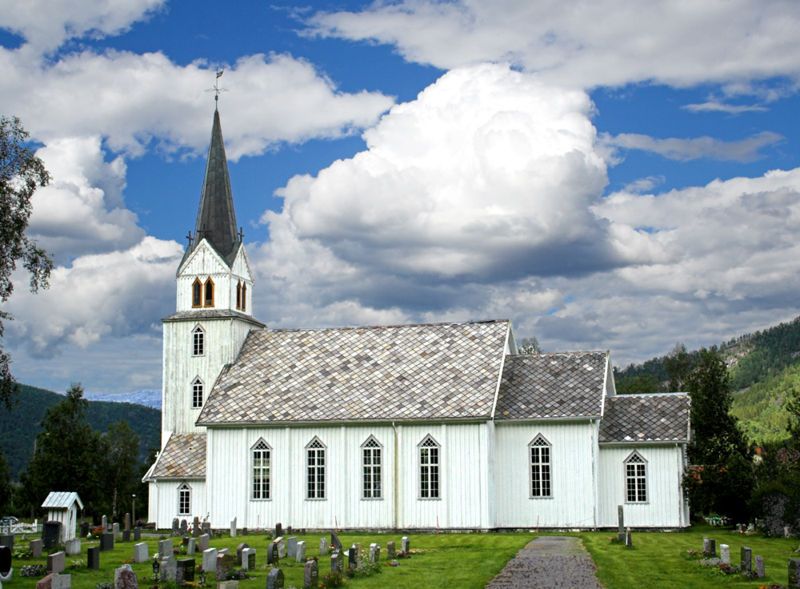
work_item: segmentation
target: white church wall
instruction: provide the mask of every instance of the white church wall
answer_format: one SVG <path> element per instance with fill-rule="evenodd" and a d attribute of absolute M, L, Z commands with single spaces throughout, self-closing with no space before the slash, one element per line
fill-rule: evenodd
<path fill-rule="evenodd" d="M 686 504 L 682 489 L 682 477 L 684 469 L 683 451 L 681 446 L 604 446 L 600 446 L 599 527 L 617 527 L 617 506 L 623 504 L 625 525 L 632 527 L 684 527 L 689 525 L 686 508 Z M 635 449 L 647 462 L 646 474 L 647 498 L 646 503 L 627 503 L 625 491 L 625 461 Z"/>
<path fill-rule="evenodd" d="M 155 522 L 160 529 L 167 529 L 171 527 L 173 518 L 186 519 L 189 523 L 196 516 L 202 519 L 208 516 L 206 494 L 206 482 L 201 480 L 163 480 L 149 483 L 148 521 Z M 190 515 L 180 515 L 178 505 L 178 487 L 183 484 L 187 484 L 191 489 Z"/>
<path fill-rule="evenodd" d="M 206 242 L 202 242 L 192 254 L 180 271 L 176 281 L 176 311 L 184 311 L 196 309 L 192 304 L 192 286 L 197 277 L 204 283 L 209 276 L 214 284 L 214 302 L 213 309 L 236 309 L 236 287 L 240 280 L 247 284 L 247 313 L 252 309 L 250 302 L 253 294 L 253 283 L 244 251 L 242 248 L 233 262 L 233 268 L 229 269 L 222 259 L 213 250 Z"/>
<path fill-rule="evenodd" d="M 517 424 L 497 422 L 495 429 L 495 464 L 496 526 L 516 528 L 521 527 L 593 527 L 595 518 L 595 493 L 593 451 L 595 425 L 589 422 L 546 422 Z M 531 474 L 529 444 L 538 435 L 543 435 L 551 445 L 551 478 L 552 482 L 551 497 L 531 498 Z"/>

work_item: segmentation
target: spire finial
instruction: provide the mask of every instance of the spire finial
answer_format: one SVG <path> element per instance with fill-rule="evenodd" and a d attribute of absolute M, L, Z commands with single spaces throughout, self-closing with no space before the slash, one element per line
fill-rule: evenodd
<path fill-rule="evenodd" d="M 216 76 L 214 85 L 206 91 L 214 91 L 215 107 L 215 111 L 218 110 L 218 103 L 219 95 L 224 92 L 228 90 L 219 86 L 219 78 L 224 74 L 224 69 L 216 70 Z"/>

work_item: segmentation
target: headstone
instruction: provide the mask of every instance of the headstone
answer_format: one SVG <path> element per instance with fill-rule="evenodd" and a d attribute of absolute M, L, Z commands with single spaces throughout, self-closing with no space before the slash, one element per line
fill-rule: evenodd
<path fill-rule="evenodd" d="M 268 545 L 268 557 L 267 564 L 276 566 L 279 562 L 280 558 L 279 549 L 277 539 Z"/>
<path fill-rule="evenodd" d="M 273 568 L 269 573 L 267 579 L 267 589 L 284 589 L 284 575 L 281 569 L 277 568 Z"/>
<path fill-rule="evenodd" d="M 294 536 L 288 537 L 287 546 L 287 554 L 288 558 L 296 558 L 296 551 L 298 539 Z"/>
<path fill-rule="evenodd" d="M 237 533 L 237 518 L 234 518 L 230 523 L 230 536 L 232 537 L 236 537 Z"/>
<path fill-rule="evenodd" d="M 47 570 L 52 573 L 60 573 L 64 570 L 65 566 L 65 553 L 62 551 L 61 551 L 48 555 L 47 562 Z"/>
<path fill-rule="evenodd" d="M 39 580 L 36 585 L 36 589 L 52 589 L 53 579 L 55 575 L 51 573 Z"/>
<path fill-rule="evenodd" d="M 755 566 L 756 578 L 765 578 L 765 566 L 763 557 L 759 555 L 755 555 Z"/>
<path fill-rule="evenodd" d="M 789 559 L 788 564 L 788 587 L 792 589 L 800 588 L 800 559 Z"/>
<path fill-rule="evenodd" d="M 43 543 L 42 539 L 31 540 L 29 547 L 33 558 L 38 558 L 42 557 Z"/>
<path fill-rule="evenodd" d="M 114 534 L 111 532 L 102 532 L 100 540 L 100 548 L 102 551 L 113 550 L 114 548 Z"/>
<path fill-rule="evenodd" d="M 791 538 L 792 534 L 792 530 L 791 526 L 786 525 L 788 526 L 784 526 L 783 531 L 784 529 L 784 538 Z"/>
<path fill-rule="evenodd" d="M 67 555 L 72 556 L 80 554 L 81 550 L 81 544 L 80 539 L 76 538 L 75 539 L 69 540 L 65 542 L 65 551 Z"/>
<path fill-rule="evenodd" d="M 730 565 L 731 563 L 730 546 L 727 544 L 720 544 L 720 558 L 722 563 L 725 564 Z"/>
<path fill-rule="evenodd" d="M 716 543 L 714 539 L 708 538 L 703 538 L 703 553 L 705 557 L 710 558 L 716 557 Z"/>
<path fill-rule="evenodd" d="M 126 512 L 124 516 L 124 530 L 130 531 L 131 529 L 131 518 L 130 513 Z"/>
<path fill-rule="evenodd" d="M 44 547 L 47 550 L 55 547 L 59 542 L 61 526 L 61 523 L 56 521 L 48 521 L 43 524 L 43 532 L 42 536 Z"/>
<path fill-rule="evenodd" d="M 180 524 L 180 529 L 179 527 L 182 536 L 186 535 L 188 531 L 188 523 L 186 519 L 184 518 L 185 519 L 181 519 Z"/>
<path fill-rule="evenodd" d="M 375 563 L 380 562 L 380 546 L 376 543 L 371 543 L 370 546 L 370 553 L 369 551 L 370 562 Z"/>
<path fill-rule="evenodd" d="M 217 548 L 209 548 L 203 551 L 203 556 L 202 565 L 203 569 L 207 574 L 216 571 L 217 557 Z"/>
<path fill-rule="evenodd" d="M 390 560 L 394 560 L 396 557 L 396 552 L 395 543 L 394 541 L 390 541 L 388 542 L 387 543 L 387 558 Z"/>
<path fill-rule="evenodd" d="M 624 516 L 624 510 L 622 505 L 618 505 L 618 541 L 623 542 L 625 537 Z"/>
<path fill-rule="evenodd" d="M 632 537 L 632 533 L 630 529 L 631 528 L 626 528 L 625 533 L 624 542 L 626 547 L 628 548 L 632 548 L 633 546 Z"/>
<path fill-rule="evenodd" d="M 51 573 L 46 576 L 37 582 L 36 589 L 71 589 L 71 575 L 67 574 L 61 574 Z"/>
<path fill-rule="evenodd" d="M 296 561 L 300 563 L 304 563 L 306 559 L 306 549 L 304 541 L 298 541 L 295 550 L 295 557 Z"/>
<path fill-rule="evenodd" d="M 211 530 L 211 526 L 210 522 L 206 521 L 203 521 L 201 525 L 201 529 L 203 533 L 208 534 L 210 537 Z"/>
<path fill-rule="evenodd" d="M 114 535 L 115 540 L 120 538 L 120 528 L 119 523 L 115 522 L 112 525 L 112 532 Z"/>
<path fill-rule="evenodd" d="M 281 523 L 277 523 L 275 527 L 275 531 L 274 538 L 278 538 L 283 536 L 283 530 L 282 525 Z"/>
<path fill-rule="evenodd" d="M 328 552 L 328 543 L 326 538 L 322 537 L 321 539 L 320 537 L 319 550 L 319 556 L 327 556 Z"/>
<path fill-rule="evenodd" d="M 185 583 L 190 583 L 194 582 L 195 574 L 195 566 L 196 566 L 194 558 L 183 558 L 177 560 L 177 566 L 176 581 L 179 585 Z"/>
<path fill-rule="evenodd" d="M 14 545 L 14 534 L 4 534 L 0 536 L 0 545 L 6 546 L 13 551 Z"/>
<path fill-rule="evenodd" d="M 99 570 L 100 566 L 100 547 L 89 547 L 87 551 L 87 568 L 94 570 Z"/>
<path fill-rule="evenodd" d="M 6 581 L 10 581 L 13 573 L 12 562 L 12 553 L 10 547 L 4 545 L 0 545 L 0 579 Z"/>
<path fill-rule="evenodd" d="M 210 536 L 207 534 L 202 534 L 198 539 L 198 550 L 203 552 L 209 548 Z"/>
<path fill-rule="evenodd" d="M 357 568 L 358 558 L 358 549 L 354 544 L 348 551 L 348 566 L 349 570 L 354 570 Z"/>
<path fill-rule="evenodd" d="M 166 539 L 164 540 L 160 540 L 158 544 L 158 551 L 159 557 L 162 557 L 173 554 L 173 545 L 171 539 Z"/>
<path fill-rule="evenodd" d="M 275 542 L 277 543 L 278 549 L 278 555 L 280 559 L 286 558 L 287 554 L 286 553 L 286 543 L 283 538 L 278 538 Z"/>
<path fill-rule="evenodd" d="M 249 548 L 249 544 L 243 542 L 243 543 L 238 544 L 236 551 L 237 555 L 237 559 L 240 563 L 242 560 L 242 554 L 245 549 Z"/>
<path fill-rule="evenodd" d="M 222 581 L 217 584 L 217 589 L 239 589 L 239 580 L 228 580 L 226 581 Z"/>
<path fill-rule="evenodd" d="M 129 530 L 123 530 L 122 533 L 122 541 L 125 542 L 129 542 L 131 539 L 131 531 Z"/>
<path fill-rule="evenodd" d="M 148 546 L 145 542 L 141 542 L 134 545 L 134 563 L 141 563 L 149 561 L 149 553 Z"/>
<path fill-rule="evenodd" d="M 334 550 L 331 554 L 331 572 L 343 574 L 343 557 L 338 550 Z"/>
<path fill-rule="evenodd" d="M 175 582 L 177 577 L 177 561 L 174 554 L 170 553 L 162 558 L 161 554 L 159 561 L 160 581 Z"/>
<path fill-rule="evenodd" d="M 752 572 L 752 551 L 750 547 L 742 546 L 740 553 L 740 571 L 749 573 Z"/>
<path fill-rule="evenodd" d="M 103 515 L 101 519 L 101 527 L 102 525 L 104 531 L 108 531 L 108 519 L 106 515 Z"/>
<path fill-rule="evenodd" d="M 236 562 L 234 556 L 223 550 L 219 550 L 216 563 L 216 571 L 218 580 L 224 579 L 229 571 L 235 566 Z"/>
<path fill-rule="evenodd" d="M 133 540 L 137 542 L 141 540 L 141 527 L 137 526 L 136 526 L 133 531 Z"/>
<path fill-rule="evenodd" d="M 317 589 L 319 576 L 318 565 L 318 561 L 315 559 L 311 559 L 304 564 L 304 576 L 303 589 Z"/>
<path fill-rule="evenodd" d="M 186 554 L 190 556 L 195 554 L 196 548 L 196 542 L 195 538 L 189 538 L 189 539 L 186 545 Z"/>
<path fill-rule="evenodd" d="M 195 516 L 193 520 L 192 529 L 192 534 L 194 537 L 198 537 L 201 533 L 200 520 L 198 516 Z"/>
<path fill-rule="evenodd" d="M 286 533 L 287 536 L 291 536 L 292 534 L 292 526 L 287 526 Z"/>
<path fill-rule="evenodd" d="M 114 578 L 114 589 L 138 589 L 138 580 L 136 575 L 129 564 L 124 565 L 115 569 Z"/>
<path fill-rule="evenodd" d="M 250 547 L 242 549 L 241 554 L 240 561 L 242 569 L 247 571 L 252 570 L 256 567 L 256 550 Z"/>
<path fill-rule="evenodd" d="M 340 552 L 343 550 L 343 546 L 337 535 L 333 532 L 332 531 L 330 535 L 331 537 L 331 542 L 330 540 L 331 548 Z"/>
<path fill-rule="evenodd" d="M 171 530 L 173 535 L 179 535 L 180 527 L 178 518 L 174 518 L 173 517 Z"/>
<path fill-rule="evenodd" d="M 404 554 L 408 554 L 410 551 L 410 541 L 408 537 L 407 536 L 403 536 L 401 540 L 401 550 Z"/>

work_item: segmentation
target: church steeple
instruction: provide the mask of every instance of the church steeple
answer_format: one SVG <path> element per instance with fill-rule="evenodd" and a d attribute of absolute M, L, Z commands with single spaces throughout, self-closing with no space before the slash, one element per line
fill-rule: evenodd
<path fill-rule="evenodd" d="M 209 151 L 194 235 L 187 255 L 197 247 L 201 240 L 205 238 L 221 257 L 230 265 L 237 252 L 241 237 L 238 233 L 229 174 L 221 128 L 219 112 L 215 108 Z"/>

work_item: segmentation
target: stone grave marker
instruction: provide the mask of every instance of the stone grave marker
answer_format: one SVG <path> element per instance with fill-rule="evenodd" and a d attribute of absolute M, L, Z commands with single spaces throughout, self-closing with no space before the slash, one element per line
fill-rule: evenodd
<path fill-rule="evenodd" d="M 396 552 L 395 543 L 394 541 L 390 541 L 388 542 L 387 543 L 387 559 L 392 560 L 396 559 Z"/>
<path fill-rule="evenodd" d="M 330 535 L 331 541 L 330 539 L 331 548 L 340 552 L 343 550 L 343 546 L 337 535 L 332 531 Z"/>
<path fill-rule="evenodd" d="M 247 547 L 249 548 L 242 549 L 240 561 L 242 569 L 247 571 L 255 569 L 256 565 L 256 549 Z"/>
<path fill-rule="evenodd" d="M 201 534 L 200 520 L 198 516 L 193 517 L 192 530 L 192 536 L 197 537 Z"/>
<path fill-rule="evenodd" d="M 122 533 L 122 541 L 125 542 L 129 542 L 131 539 L 131 531 L 129 530 L 123 530 Z"/>
<path fill-rule="evenodd" d="M 275 530 L 274 538 L 278 538 L 283 536 L 283 531 L 282 524 L 280 523 L 276 523 Z"/>
<path fill-rule="evenodd" d="M 750 547 L 742 546 L 740 553 L 740 571 L 749 573 L 752 572 L 752 551 Z"/>
<path fill-rule="evenodd" d="M 121 536 L 120 531 L 120 527 L 119 523 L 115 522 L 112 525 L 112 532 L 114 535 L 115 540 L 120 539 Z"/>
<path fill-rule="evenodd" d="M 358 548 L 353 544 L 349 550 L 348 548 L 348 566 L 349 570 L 354 570 L 357 568 L 358 558 Z"/>
<path fill-rule="evenodd" d="M 201 529 L 203 533 L 211 534 L 211 526 L 210 522 L 204 520 L 201 524 Z"/>
<path fill-rule="evenodd" d="M 236 537 L 237 533 L 237 518 L 234 518 L 230 523 L 230 536 L 232 537 Z"/>
<path fill-rule="evenodd" d="M 134 545 L 134 556 L 133 558 L 135 563 L 141 563 L 149 561 L 149 553 L 148 546 L 145 542 L 141 542 Z"/>
<path fill-rule="evenodd" d="M 369 558 L 371 563 L 376 563 L 380 561 L 380 546 L 376 543 L 370 543 Z"/>
<path fill-rule="evenodd" d="M 81 550 L 81 543 L 80 539 L 76 538 L 71 540 L 66 541 L 65 546 L 65 551 L 67 555 L 72 556 L 80 554 Z"/>
<path fill-rule="evenodd" d="M 756 578 L 760 579 L 765 577 L 765 565 L 763 557 L 759 555 L 755 555 L 755 566 Z"/>
<path fill-rule="evenodd" d="M 10 547 L 3 545 L 0 548 L 0 581 L 4 581 L 6 582 L 10 581 L 13 574 L 12 559 L 12 553 Z"/>
<path fill-rule="evenodd" d="M 87 551 L 87 568 L 94 570 L 99 570 L 100 566 L 100 547 L 89 547 Z"/>
<path fill-rule="evenodd" d="M 141 527 L 137 526 L 136 526 L 133 531 L 133 540 L 137 542 L 141 540 Z"/>
<path fill-rule="evenodd" d="M 179 528 L 180 530 L 181 535 L 184 536 L 188 533 L 188 523 L 186 519 L 184 518 L 185 519 L 181 519 Z"/>
<path fill-rule="evenodd" d="M 114 537 L 113 533 L 109 532 L 102 532 L 100 539 L 100 548 L 102 551 L 113 550 L 114 548 Z"/>
<path fill-rule="evenodd" d="M 207 534 L 202 534 L 198 539 L 198 550 L 203 552 L 209 548 L 210 536 Z"/>
<path fill-rule="evenodd" d="M 789 559 L 788 564 L 788 587 L 792 589 L 800 588 L 800 558 L 796 558 L 794 559 Z"/>
<path fill-rule="evenodd" d="M 291 526 L 287 526 L 286 534 L 287 536 L 291 536 L 292 534 L 292 526 L 290 525 Z"/>
<path fill-rule="evenodd" d="M 56 521 L 48 521 L 43 524 L 43 532 L 42 536 L 44 548 L 47 550 L 53 548 L 58 544 L 60 536 L 61 523 Z"/>
<path fill-rule="evenodd" d="M 404 554 L 408 554 L 410 551 L 410 541 L 408 537 L 407 536 L 403 536 L 401 540 L 401 550 Z"/>
<path fill-rule="evenodd" d="M 714 539 L 708 538 L 703 538 L 703 553 L 706 558 L 711 558 L 716 557 L 716 543 Z"/>
<path fill-rule="evenodd" d="M 208 574 L 212 572 L 216 572 L 217 557 L 218 555 L 216 548 L 209 548 L 203 551 L 202 567 L 204 571 Z"/>
<path fill-rule="evenodd" d="M 300 563 L 304 563 L 306 559 L 306 547 L 304 541 L 298 541 L 296 545 L 295 552 L 295 557 L 296 561 Z"/>
<path fill-rule="evenodd" d="M 267 564 L 275 565 L 276 567 L 279 562 L 280 558 L 278 543 L 279 538 L 269 544 L 268 551 L 268 557 Z"/>
<path fill-rule="evenodd" d="M 186 554 L 190 556 L 195 554 L 196 548 L 196 542 L 195 538 L 191 537 L 188 541 L 186 545 Z"/>
<path fill-rule="evenodd" d="M 286 543 L 283 538 L 279 538 L 275 541 L 277 542 L 278 550 L 278 555 L 280 559 L 286 558 L 287 554 L 286 553 Z"/>
<path fill-rule="evenodd" d="M 783 527 L 783 531 L 784 529 L 784 538 L 791 538 L 792 536 L 792 527 L 788 525 Z"/>
<path fill-rule="evenodd" d="M 334 550 L 331 554 L 331 572 L 343 574 L 343 556 L 338 550 Z"/>
<path fill-rule="evenodd" d="M 52 580 L 54 575 L 52 573 L 47 575 L 38 581 L 37 580 L 36 589 L 52 589 Z"/>
<path fill-rule="evenodd" d="M 124 565 L 115 569 L 114 578 L 114 589 L 138 589 L 138 580 L 136 575 L 129 564 Z"/>
<path fill-rule="evenodd" d="M 242 563 L 242 554 L 245 549 L 249 548 L 249 544 L 243 542 L 238 545 L 236 550 L 237 556 L 237 560 Z"/>
<path fill-rule="evenodd" d="M 173 518 L 172 522 L 171 531 L 172 535 L 179 535 L 180 529 L 179 519 L 176 517 L 177 518 Z"/>
<path fill-rule="evenodd" d="M 722 563 L 725 564 L 730 565 L 731 563 L 730 546 L 727 544 L 720 544 L 720 558 Z"/>
<path fill-rule="evenodd" d="M 47 562 L 47 570 L 52 573 L 60 573 L 64 570 L 65 566 L 65 553 L 62 551 L 61 551 L 48 555 Z"/>
<path fill-rule="evenodd" d="M 294 536 L 290 536 L 287 541 L 287 556 L 290 558 L 296 558 L 296 551 L 298 539 Z"/>
<path fill-rule="evenodd" d="M 173 554 L 173 545 L 171 539 L 166 539 L 164 540 L 160 540 L 158 544 L 158 553 L 160 557 L 164 557 L 164 556 Z"/>
<path fill-rule="evenodd" d="M 273 568 L 269 573 L 267 577 L 267 583 L 266 585 L 267 589 L 284 589 L 284 575 L 281 569 L 277 568 Z"/>
<path fill-rule="evenodd" d="M 165 556 L 159 555 L 159 563 L 160 581 L 175 582 L 177 577 L 177 561 L 174 554 L 170 553 Z"/>
<path fill-rule="evenodd" d="M 177 560 L 176 581 L 179 585 L 185 583 L 190 583 L 194 582 L 196 564 L 194 558 L 183 558 Z"/>
<path fill-rule="evenodd" d="M 43 543 L 42 539 L 38 539 L 30 541 L 29 548 L 32 554 L 33 558 L 40 558 L 42 554 L 43 547 Z"/>
<path fill-rule="evenodd" d="M 328 552 L 328 543 L 326 538 L 322 537 L 321 539 L 320 537 L 319 550 L 319 556 L 327 556 Z"/>
<path fill-rule="evenodd" d="M 71 589 L 71 575 L 67 574 L 61 574 L 51 573 L 46 576 L 37 582 L 36 587 L 38 589 Z"/>
<path fill-rule="evenodd" d="M 622 505 L 618 505 L 618 538 L 619 542 L 623 542 L 625 538 L 624 513 L 624 509 Z"/>
<path fill-rule="evenodd" d="M 125 512 L 124 517 L 124 525 L 123 529 L 126 530 L 130 531 L 131 529 L 131 518 L 130 513 Z"/>
<path fill-rule="evenodd" d="M 224 579 L 229 571 L 237 564 L 235 558 L 232 554 L 228 554 L 224 549 L 219 551 L 216 562 L 216 571 L 218 580 Z"/>
<path fill-rule="evenodd" d="M 13 551 L 14 545 L 14 534 L 4 534 L 0 536 L 0 545 L 6 546 Z"/>
<path fill-rule="evenodd" d="M 628 549 L 633 547 L 632 537 L 632 533 L 630 529 L 631 528 L 626 528 L 625 533 L 625 545 Z"/>
<path fill-rule="evenodd" d="M 104 531 L 108 531 L 108 519 L 106 515 L 103 515 L 101 519 L 101 527 L 102 525 Z"/>
<path fill-rule="evenodd" d="M 317 589 L 319 576 L 318 563 L 317 559 L 311 559 L 306 562 L 304 566 L 304 574 L 303 589 Z"/>

